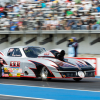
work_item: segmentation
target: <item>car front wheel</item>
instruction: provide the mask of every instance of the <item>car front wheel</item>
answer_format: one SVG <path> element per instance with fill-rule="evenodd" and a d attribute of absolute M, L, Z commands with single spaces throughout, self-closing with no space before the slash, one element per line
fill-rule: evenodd
<path fill-rule="evenodd" d="M 48 69 L 45 67 L 44 66 L 41 70 L 40 76 L 41 76 L 42 81 L 47 81 L 52 79 L 48 78 L 47 78 L 49 73 Z"/>

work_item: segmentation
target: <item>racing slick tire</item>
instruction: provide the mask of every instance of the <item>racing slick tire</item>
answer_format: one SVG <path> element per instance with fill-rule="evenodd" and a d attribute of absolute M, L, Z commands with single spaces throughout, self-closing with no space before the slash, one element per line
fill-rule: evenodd
<path fill-rule="evenodd" d="M 44 66 L 41 70 L 40 74 L 42 81 L 47 81 L 51 80 L 51 78 L 47 78 L 49 73 L 48 69 L 45 67 Z"/>
<path fill-rule="evenodd" d="M 79 81 L 83 79 L 81 78 L 73 78 L 74 80 L 78 82 Z"/>

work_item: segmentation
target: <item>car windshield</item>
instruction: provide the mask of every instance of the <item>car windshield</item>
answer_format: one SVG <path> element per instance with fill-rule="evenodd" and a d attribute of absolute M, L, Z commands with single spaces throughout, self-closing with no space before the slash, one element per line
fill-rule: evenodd
<path fill-rule="evenodd" d="M 24 52 L 27 57 L 31 57 L 34 58 L 38 57 L 38 55 L 46 51 L 45 48 L 37 47 L 26 47 L 22 49 L 24 50 Z"/>

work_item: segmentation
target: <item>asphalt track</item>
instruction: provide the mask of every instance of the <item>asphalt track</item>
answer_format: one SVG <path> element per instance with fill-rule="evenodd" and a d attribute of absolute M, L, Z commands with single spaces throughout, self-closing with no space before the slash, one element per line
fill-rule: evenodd
<path fill-rule="evenodd" d="M 50 81 L 41 81 L 41 79 L 29 79 L 11 78 L 7 79 L 3 78 L 0 79 L 0 91 L 1 97 L 0 95 L 0 100 L 38 100 L 36 99 L 41 100 L 41 99 L 44 100 L 43 98 L 52 100 L 73 100 L 75 97 L 75 100 L 77 99 L 81 99 L 82 100 L 82 98 L 86 100 L 87 97 L 87 100 L 100 100 L 100 78 L 96 77 L 98 78 L 91 78 L 83 79 L 83 80 L 79 82 L 75 82 L 73 79 L 53 79 Z M 36 96 L 35 99 L 33 95 L 33 99 L 31 96 L 33 94 L 29 93 L 31 91 Z M 64 98 L 65 95 L 68 98 L 66 99 Z M 24 97 L 30 97 L 32 98 L 22 98 Z M 17 85 L 17 89 L 16 87 L 15 85 Z M 32 89 L 30 90 L 29 88 L 30 88 Z M 15 96 L 17 97 L 12 97 Z M 26 86 L 30 86 L 28 87 Z M 51 96 L 52 94 L 52 98 Z M 58 99 L 57 97 L 58 95 Z M 18 91 L 15 91 L 16 90 Z M 10 92 L 7 92 L 8 91 Z M 18 95 L 15 95 L 16 94 Z M 46 94 L 48 95 L 45 95 Z M 60 95 L 61 94 L 63 95 Z"/>

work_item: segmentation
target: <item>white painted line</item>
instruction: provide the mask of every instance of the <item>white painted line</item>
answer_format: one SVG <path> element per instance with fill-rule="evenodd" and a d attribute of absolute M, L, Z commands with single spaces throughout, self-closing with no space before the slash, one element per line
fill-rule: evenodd
<path fill-rule="evenodd" d="M 0 94 L 0 96 L 2 96 L 6 97 L 4 96 L 9 97 L 15 97 L 20 98 L 29 99 L 42 100 L 53 100 L 55 99 L 50 99 L 38 98 L 28 97 L 18 96 L 10 95 Z"/>
<path fill-rule="evenodd" d="M 35 86 L 23 85 L 12 84 L 8 84 L 0 83 L 2 85 L 9 85 L 20 86 L 33 87 L 43 88 L 56 89 L 57 89 L 70 90 L 82 91 L 95 92 L 100 92 L 100 91 L 87 90 L 75 89 L 62 88 L 49 87 L 45 87 Z"/>

